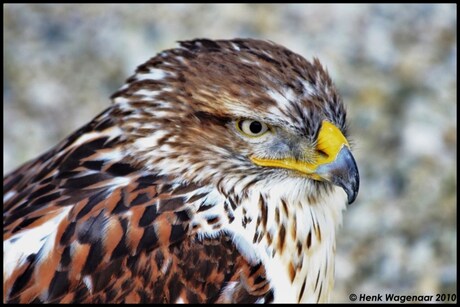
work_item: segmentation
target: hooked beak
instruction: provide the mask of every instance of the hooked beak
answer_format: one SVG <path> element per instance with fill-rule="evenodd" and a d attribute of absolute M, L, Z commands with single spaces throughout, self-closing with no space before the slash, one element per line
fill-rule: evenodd
<path fill-rule="evenodd" d="M 292 158 L 278 159 L 264 159 L 255 157 L 251 157 L 252 162 L 260 166 L 284 168 L 297 171 L 314 180 L 321 181 L 326 181 L 343 188 L 348 197 L 348 204 L 353 203 L 357 196 L 359 188 L 359 174 L 356 162 L 352 154 L 347 140 L 336 126 L 327 121 L 323 121 L 322 126 L 319 132 L 316 149 L 318 155 L 311 161 L 300 161 Z"/>
<path fill-rule="evenodd" d="M 359 188 L 359 172 L 355 161 L 349 149 L 349 147 L 344 145 L 333 162 L 326 164 L 319 165 L 316 171 L 316 174 L 323 179 L 343 188 L 348 197 L 348 204 L 353 203 L 357 196 Z"/>

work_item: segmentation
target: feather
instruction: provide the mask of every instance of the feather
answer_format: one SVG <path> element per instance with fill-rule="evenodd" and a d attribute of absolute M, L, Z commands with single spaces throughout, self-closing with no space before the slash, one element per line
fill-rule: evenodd
<path fill-rule="evenodd" d="M 346 201 L 346 194 L 342 189 L 327 182 L 320 182 L 284 169 L 255 165 L 249 156 L 300 157 L 298 150 L 308 153 L 314 148 L 322 120 L 327 119 L 346 134 L 345 109 L 329 77 L 317 59 L 311 62 L 274 43 L 248 39 L 218 40 L 199 39 L 180 43 L 180 47 L 162 52 L 142 65 L 112 97 L 113 104 L 91 121 L 44 154 L 20 167 L 4 178 L 4 303 L 249 303 L 327 301 L 333 284 L 333 258 L 335 251 L 335 235 Z M 265 122 L 271 134 L 260 140 L 250 139 L 239 133 L 235 124 L 241 117 Z"/>

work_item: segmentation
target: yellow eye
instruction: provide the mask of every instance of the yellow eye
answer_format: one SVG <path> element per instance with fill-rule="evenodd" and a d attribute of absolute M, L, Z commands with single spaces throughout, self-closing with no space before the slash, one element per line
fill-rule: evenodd
<path fill-rule="evenodd" d="M 264 123 L 256 120 L 248 119 L 241 119 L 243 120 L 238 120 L 236 123 L 238 130 L 247 136 L 252 137 L 259 137 L 263 135 L 269 130 L 268 126 Z"/>

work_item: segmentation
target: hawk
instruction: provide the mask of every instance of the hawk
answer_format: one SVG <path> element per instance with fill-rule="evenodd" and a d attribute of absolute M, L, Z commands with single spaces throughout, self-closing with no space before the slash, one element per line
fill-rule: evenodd
<path fill-rule="evenodd" d="M 111 98 L 113 103 L 94 119 L 50 150 L 4 177 L 4 259 L 3 302 L 12 303 L 218 303 L 328 302 L 334 280 L 335 237 L 346 204 L 355 201 L 359 185 L 359 173 L 347 137 L 346 109 L 327 72 L 316 57 L 311 62 L 283 47 L 272 42 L 250 39 L 216 40 L 198 39 L 180 42 L 180 46 L 160 53 L 142 65 Z"/>

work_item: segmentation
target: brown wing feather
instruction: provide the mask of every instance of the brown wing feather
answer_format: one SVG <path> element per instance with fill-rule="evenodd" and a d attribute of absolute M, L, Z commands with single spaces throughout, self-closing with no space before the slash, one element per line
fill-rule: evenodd
<path fill-rule="evenodd" d="M 224 234 L 216 238 L 198 238 L 192 223 L 193 214 L 185 194 L 200 187 L 193 185 L 172 185 L 171 178 L 143 171 L 126 160 L 112 161 L 100 160 L 100 153 L 109 150 L 119 150 L 123 140 L 118 137 L 110 138 L 106 133 L 110 127 L 108 123 L 101 125 L 107 117 L 104 113 L 37 160 L 28 163 L 4 178 L 4 195 L 14 190 L 15 195 L 4 202 L 4 240 L 24 231 L 36 228 L 63 212 L 64 208 L 72 208 L 56 227 L 53 247 L 46 253 L 42 250 L 29 256 L 15 267 L 13 271 L 4 281 L 4 301 L 11 303 L 49 302 L 72 303 L 96 303 L 175 302 L 179 299 L 185 302 L 248 302 L 264 296 L 269 300 L 271 295 L 263 267 L 259 265 L 252 266 L 243 258 L 235 247 L 230 237 Z M 78 139 L 87 133 L 90 137 L 80 144 Z"/>

